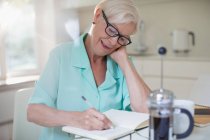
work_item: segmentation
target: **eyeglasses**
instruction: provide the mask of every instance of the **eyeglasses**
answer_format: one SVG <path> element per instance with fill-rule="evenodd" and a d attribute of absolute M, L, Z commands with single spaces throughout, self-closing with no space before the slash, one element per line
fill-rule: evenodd
<path fill-rule="evenodd" d="M 107 25 L 105 29 L 106 34 L 111 37 L 117 37 L 118 35 L 118 41 L 117 39 L 118 44 L 120 44 L 122 46 L 126 46 L 132 43 L 130 39 L 131 38 L 128 38 L 120 34 L 118 30 L 111 24 L 109 23 L 107 18 L 103 10 L 102 11 L 103 17 Z"/>

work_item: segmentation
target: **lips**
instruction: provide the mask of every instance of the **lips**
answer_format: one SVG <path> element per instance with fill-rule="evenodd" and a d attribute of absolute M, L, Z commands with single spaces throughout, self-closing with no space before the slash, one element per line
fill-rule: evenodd
<path fill-rule="evenodd" d="M 107 50 L 108 50 L 112 49 L 110 48 L 104 44 L 102 40 L 101 41 L 102 47 Z"/>

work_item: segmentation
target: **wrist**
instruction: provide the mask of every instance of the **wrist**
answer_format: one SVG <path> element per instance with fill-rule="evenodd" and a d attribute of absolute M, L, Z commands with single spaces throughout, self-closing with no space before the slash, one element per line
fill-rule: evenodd
<path fill-rule="evenodd" d="M 129 65 L 130 61 L 127 55 L 126 57 L 122 57 L 119 61 L 118 63 L 117 61 L 118 65 L 122 68 L 120 69 L 124 69 L 125 68 Z"/>
<path fill-rule="evenodd" d="M 77 112 L 72 112 L 62 111 L 58 111 L 57 113 L 58 121 L 61 126 L 69 125 L 72 126 L 76 126 L 76 121 L 77 123 L 76 119 L 77 117 L 76 116 Z"/>
<path fill-rule="evenodd" d="M 128 58 L 127 60 L 121 61 L 121 65 L 120 63 L 119 65 L 122 70 L 124 74 L 125 76 L 126 74 L 129 70 L 130 68 L 131 70 L 131 63 Z"/>

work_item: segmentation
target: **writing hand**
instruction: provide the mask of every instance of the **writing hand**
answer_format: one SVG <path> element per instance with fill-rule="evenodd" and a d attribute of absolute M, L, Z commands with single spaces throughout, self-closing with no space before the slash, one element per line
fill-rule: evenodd
<path fill-rule="evenodd" d="M 81 112 L 81 113 L 78 117 L 79 121 L 78 119 L 78 124 L 79 126 L 77 127 L 83 128 L 89 130 L 100 130 L 109 129 L 112 125 L 111 121 L 103 114 L 92 108 L 91 108 L 83 112 Z"/>

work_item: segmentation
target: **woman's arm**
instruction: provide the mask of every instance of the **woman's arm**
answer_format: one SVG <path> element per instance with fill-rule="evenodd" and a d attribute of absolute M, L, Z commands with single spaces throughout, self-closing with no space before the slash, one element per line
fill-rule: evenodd
<path fill-rule="evenodd" d="M 33 122 L 40 125 L 47 127 L 65 126 L 66 125 L 82 128 L 89 130 L 101 130 L 110 128 L 112 124 L 111 124 L 110 120 L 108 120 L 106 116 L 100 113 L 94 109 L 92 108 L 87 110 L 83 112 L 73 112 L 61 111 L 47 106 L 43 104 L 29 104 L 27 110 L 27 117 L 28 121 Z"/>
<path fill-rule="evenodd" d="M 126 79 L 128 89 L 130 97 L 131 107 L 133 111 L 142 112 L 148 112 L 147 102 L 147 98 L 150 91 L 149 87 L 146 84 L 141 77 L 140 77 L 135 68 L 131 63 L 126 52 L 125 47 L 121 47 L 116 51 L 111 54 L 112 59 L 116 61 L 121 68 Z"/>

